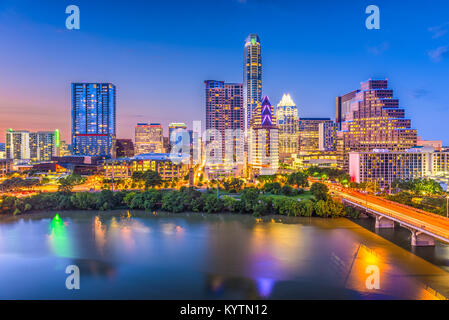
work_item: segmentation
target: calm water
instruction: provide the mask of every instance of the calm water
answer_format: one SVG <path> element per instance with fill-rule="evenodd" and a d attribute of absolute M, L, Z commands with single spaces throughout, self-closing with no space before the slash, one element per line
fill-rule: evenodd
<path fill-rule="evenodd" d="M 327 220 L 315 218 L 268 218 L 261 222 L 250 216 L 222 215 L 154 215 L 150 213 L 122 211 L 105 213 L 89 212 L 76 212 L 60 213 L 60 219 L 55 218 L 55 213 L 36 214 L 25 217 L 0 219 L 0 299 L 277 299 L 430 299 L 439 297 L 438 293 L 449 296 L 449 275 L 448 271 L 449 247 L 439 243 L 436 248 L 419 249 L 416 255 L 410 252 L 406 233 L 388 231 L 380 236 L 347 219 Z M 81 271 L 81 290 L 67 290 L 65 286 L 67 265 L 78 265 Z M 365 272 L 368 265 L 378 265 L 380 272 L 380 289 L 372 291 L 366 288 L 365 281 L 368 276 Z M 368 228 L 372 227 L 370 221 L 360 221 Z M 381 237 L 391 238 L 395 244 Z"/>

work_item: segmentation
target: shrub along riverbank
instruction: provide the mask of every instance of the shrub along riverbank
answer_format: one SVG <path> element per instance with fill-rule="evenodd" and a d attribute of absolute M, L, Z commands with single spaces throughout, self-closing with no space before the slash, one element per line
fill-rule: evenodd
<path fill-rule="evenodd" d="M 107 190 L 95 193 L 89 192 L 70 193 L 66 192 L 50 193 L 43 193 L 25 198 L 5 197 L 0 200 L 0 214 L 20 214 L 31 211 L 52 210 L 98 210 L 131 209 L 152 211 L 161 210 L 174 213 L 191 212 L 252 214 L 256 216 L 271 215 L 302 216 L 307 217 L 316 216 L 330 218 L 328 217 L 356 216 L 353 210 L 345 209 L 343 205 L 320 193 L 318 197 L 298 201 L 296 197 L 286 196 L 273 196 L 258 189 L 252 188 L 243 190 L 238 197 L 222 196 L 218 199 L 214 190 L 201 192 L 191 188 L 183 188 L 179 190 L 151 190 L 141 192 L 127 191 L 114 192 Z"/>

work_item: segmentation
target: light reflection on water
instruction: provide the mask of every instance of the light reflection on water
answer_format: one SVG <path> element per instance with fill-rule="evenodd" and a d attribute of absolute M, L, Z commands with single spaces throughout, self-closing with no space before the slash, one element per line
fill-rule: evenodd
<path fill-rule="evenodd" d="M 12 219 L 0 223 L 0 299 L 96 299 L 153 299 L 266 299 L 364 299 L 368 298 L 391 299 L 433 299 L 449 294 L 449 274 L 440 268 L 387 241 L 346 219 L 327 220 L 315 218 L 267 218 L 263 220 L 248 216 L 198 215 L 168 215 L 126 211 L 109 213 L 77 212 L 42 214 Z M 81 291 L 65 290 L 65 267 L 71 264 L 79 265 L 81 272 Z M 378 265 L 381 277 L 379 291 L 366 288 L 366 268 L 371 265 Z M 436 260 L 447 259 L 445 247 L 439 244 L 432 254 L 440 253 Z"/>

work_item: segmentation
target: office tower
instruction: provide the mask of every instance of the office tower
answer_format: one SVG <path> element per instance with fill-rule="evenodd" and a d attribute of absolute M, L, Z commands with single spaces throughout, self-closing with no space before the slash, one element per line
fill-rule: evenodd
<path fill-rule="evenodd" d="M 319 150 L 322 151 L 336 151 L 337 141 L 337 130 L 338 124 L 334 122 L 330 122 L 326 121 L 326 122 L 319 123 Z"/>
<path fill-rule="evenodd" d="M 341 130 L 341 123 L 345 121 L 346 121 L 346 116 L 350 113 L 351 109 L 351 106 L 354 105 L 355 100 L 357 93 L 361 90 L 356 90 L 341 96 L 337 97 L 336 100 L 336 116 L 337 130 Z"/>
<path fill-rule="evenodd" d="M 116 87 L 110 83 L 72 83 L 72 151 L 74 155 L 99 156 L 114 156 L 115 150 L 116 128 Z"/>
<path fill-rule="evenodd" d="M 253 176 L 262 175 L 271 175 L 276 174 L 279 164 L 279 130 L 276 124 L 276 119 L 272 105 L 269 101 L 268 97 L 264 97 L 263 101 L 259 104 L 254 113 L 250 123 L 249 138 L 249 163 L 251 170 Z"/>
<path fill-rule="evenodd" d="M 281 100 L 277 106 L 276 115 L 277 125 L 279 129 L 279 156 L 281 161 L 291 158 L 293 154 L 298 154 L 299 150 L 299 137 L 298 114 L 298 110 L 294 102 L 289 94 L 288 95 L 284 94 Z"/>
<path fill-rule="evenodd" d="M 130 139 L 117 139 L 116 142 L 116 157 L 119 158 L 130 158 L 134 156 L 134 145 L 132 140 Z"/>
<path fill-rule="evenodd" d="M 60 138 L 60 133 L 58 129 L 54 131 L 46 131 L 34 132 L 29 134 L 30 142 L 29 141 L 30 153 L 30 159 L 33 161 L 51 161 L 53 156 L 59 156 Z"/>
<path fill-rule="evenodd" d="M 225 171 L 237 169 L 234 167 L 239 162 L 243 162 L 243 149 L 244 139 L 243 135 L 244 129 L 243 88 L 242 84 L 228 83 L 222 81 L 209 80 L 205 81 L 206 97 L 206 129 L 212 135 L 217 134 L 217 137 L 213 136 L 210 140 L 214 140 L 214 144 L 216 151 L 220 154 L 215 154 L 213 149 L 214 165 L 225 165 L 227 169 L 223 167 L 213 169 Z M 216 139 L 220 140 L 221 151 L 215 143 L 217 143 Z M 207 146 L 212 146 L 211 141 L 207 141 Z M 213 132 L 214 128 L 217 132 Z"/>
<path fill-rule="evenodd" d="M 245 39 L 244 56 L 243 92 L 244 99 L 245 127 L 247 130 L 250 126 L 250 122 L 253 113 L 262 99 L 262 69 L 261 48 L 260 37 L 256 34 L 251 34 Z"/>
<path fill-rule="evenodd" d="M 417 134 L 416 130 L 411 128 L 411 120 L 405 118 L 405 110 L 399 107 L 399 100 L 394 97 L 393 90 L 388 89 L 388 80 L 369 80 L 361 84 L 361 90 L 356 94 L 350 110 L 341 126 L 342 131 L 338 133 L 338 141 L 337 146 L 342 159 L 340 165 L 344 170 L 349 170 L 348 163 L 349 159 L 348 154 L 351 152 L 369 152 L 375 149 L 387 149 L 391 151 L 403 151 L 417 145 Z"/>
<path fill-rule="evenodd" d="M 163 129 L 160 123 L 138 123 L 135 129 L 135 155 L 145 154 L 150 153 L 164 153 Z"/>
<path fill-rule="evenodd" d="M 30 160 L 30 131 L 15 131 L 9 128 L 6 133 L 6 158 L 13 160 Z"/>
<path fill-rule="evenodd" d="M 327 123 L 331 124 L 332 120 L 328 118 L 299 118 L 299 151 L 301 155 L 313 153 L 320 151 L 320 132 L 319 130 L 320 124 Z"/>

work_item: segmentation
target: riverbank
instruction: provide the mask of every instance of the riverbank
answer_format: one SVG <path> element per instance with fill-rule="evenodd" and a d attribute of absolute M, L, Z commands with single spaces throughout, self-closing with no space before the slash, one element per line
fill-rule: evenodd
<path fill-rule="evenodd" d="M 0 214 L 11 214 L 15 215 L 44 210 L 108 210 L 121 209 L 155 211 L 163 211 L 175 213 L 188 212 L 203 212 L 211 214 L 231 212 L 230 213 L 248 214 L 260 217 L 268 215 L 297 216 L 309 217 L 314 216 L 329 218 L 341 217 L 347 215 L 356 216 L 357 212 L 351 209 L 345 209 L 341 203 L 335 201 L 325 193 L 321 192 L 318 197 L 314 194 L 306 193 L 302 190 L 293 196 L 275 195 L 253 188 L 244 189 L 238 196 L 225 195 L 218 197 L 213 189 L 203 192 L 190 188 L 183 188 L 179 190 L 158 190 L 154 189 L 139 192 L 131 191 L 120 191 L 114 192 L 107 190 L 95 193 L 88 192 L 70 193 L 43 193 L 25 198 L 5 197 L 0 200 Z"/>

